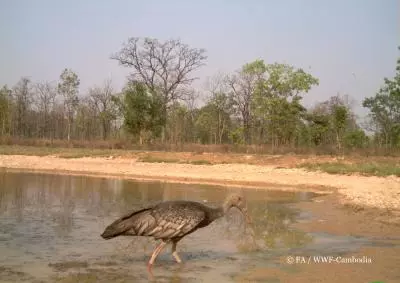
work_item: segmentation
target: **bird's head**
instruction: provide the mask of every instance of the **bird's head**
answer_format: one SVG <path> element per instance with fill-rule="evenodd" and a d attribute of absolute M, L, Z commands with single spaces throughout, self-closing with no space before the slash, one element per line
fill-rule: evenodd
<path fill-rule="evenodd" d="M 247 212 L 247 203 L 244 197 L 244 196 L 237 194 L 233 194 L 229 196 L 228 196 L 224 204 L 224 210 L 225 212 L 230 209 L 230 208 L 235 207 L 241 211 L 241 212 L 245 217 L 247 222 L 250 223 L 251 223 L 251 219 Z"/>

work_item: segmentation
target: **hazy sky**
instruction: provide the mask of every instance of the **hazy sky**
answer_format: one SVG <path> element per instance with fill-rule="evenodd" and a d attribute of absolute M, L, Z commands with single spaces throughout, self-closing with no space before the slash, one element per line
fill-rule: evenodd
<path fill-rule="evenodd" d="M 178 38 L 193 47 L 207 48 L 208 62 L 198 73 L 202 81 L 196 82 L 196 87 L 201 87 L 205 78 L 219 71 L 230 72 L 240 68 L 244 63 L 260 58 L 267 63 L 280 62 L 303 68 L 320 79 L 320 85 L 312 90 L 304 99 L 306 106 L 318 101 L 322 101 L 337 93 L 349 94 L 360 104 L 364 97 L 373 95 L 382 83 L 384 76 L 394 76 L 396 60 L 400 55 L 396 47 L 400 45 L 400 1 L 392 0 L 302 0 L 283 1 L 255 0 L 152 1 L 148 1 L 52 0 L 0 0 L 0 37 L 1 41 L 0 64 L 0 84 L 14 85 L 21 76 L 29 76 L 33 81 L 44 80 L 57 80 L 63 68 L 70 68 L 78 74 L 81 80 L 81 93 L 86 92 L 89 87 L 101 83 L 107 78 L 112 78 L 115 88 L 121 89 L 129 72 L 108 57 L 119 49 L 129 36 L 152 37 L 160 39 Z M 356 112 L 363 113 L 361 107 L 356 105 Z"/>

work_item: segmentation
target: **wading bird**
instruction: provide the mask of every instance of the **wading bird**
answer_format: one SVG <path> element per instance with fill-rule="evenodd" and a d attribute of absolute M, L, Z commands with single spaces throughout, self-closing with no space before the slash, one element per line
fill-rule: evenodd
<path fill-rule="evenodd" d="M 152 237 L 162 242 L 155 248 L 147 265 L 149 272 L 155 260 L 166 244 L 172 243 L 172 254 L 178 264 L 182 262 L 176 250 L 177 244 L 183 237 L 194 232 L 199 228 L 206 227 L 215 220 L 223 216 L 230 208 L 235 207 L 239 209 L 246 218 L 247 222 L 250 223 L 250 218 L 247 213 L 247 209 L 246 202 L 243 196 L 235 194 L 228 197 L 222 206 L 217 208 L 210 207 L 198 202 L 177 200 L 178 201 L 168 201 L 127 214 L 118 219 L 108 226 L 101 235 L 104 239 L 110 239 L 119 236 L 143 236 Z"/>

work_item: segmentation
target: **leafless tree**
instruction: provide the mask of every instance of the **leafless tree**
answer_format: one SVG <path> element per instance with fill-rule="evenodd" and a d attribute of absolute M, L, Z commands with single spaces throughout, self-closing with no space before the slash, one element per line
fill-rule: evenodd
<path fill-rule="evenodd" d="M 229 90 L 228 77 L 219 71 L 217 74 L 213 76 L 208 78 L 206 82 L 206 89 L 210 94 L 208 103 L 210 103 L 215 107 L 216 113 L 216 119 L 217 123 L 215 136 L 218 136 L 218 141 L 221 145 L 222 141 L 222 138 L 226 131 L 230 117 L 232 113 L 231 109 L 232 109 L 233 102 L 232 98 L 228 96 Z M 214 140 L 217 141 L 217 139 Z"/>
<path fill-rule="evenodd" d="M 187 45 L 178 40 L 173 39 L 161 42 L 156 39 L 146 38 L 129 38 L 128 41 L 118 53 L 114 54 L 111 58 L 119 61 L 120 65 L 133 68 L 131 80 L 144 82 L 150 90 L 160 92 L 163 96 L 165 103 L 168 103 L 179 98 L 179 93 L 178 88 L 183 85 L 188 85 L 196 79 L 189 76 L 191 73 L 203 65 L 206 58 L 204 49 L 191 48 Z"/>
<path fill-rule="evenodd" d="M 197 104 L 199 99 L 201 95 L 199 91 L 195 89 L 191 88 L 185 89 L 185 93 L 182 99 L 187 108 L 188 112 L 188 127 L 186 127 L 186 134 L 189 138 L 190 141 L 194 142 L 196 141 L 195 134 L 194 126 L 195 120 L 195 115 L 197 108 Z"/>
<path fill-rule="evenodd" d="M 51 121 L 51 114 L 50 114 L 53 110 L 55 104 L 55 100 L 57 93 L 56 87 L 52 83 L 48 82 L 38 82 L 35 86 L 37 102 L 39 111 L 41 114 L 41 118 L 39 134 L 42 137 L 53 137 L 54 133 L 50 134 L 51 131 L 54 130 L 53 124 Z"/>
<path fill-rule="evenodd" d="M 182 99 L 182 100 L 188 109 L 190 111 L 194 111 L 192 110 L 196 109 L 196 105 L 200 96 L 200 92 L 192 88 L 188 88 L 184 90 L 183 91 L 184 95 Z"/>
<path fill-rule="evenodd" d="M 225 93 L 229 91 L 228 76 L 224 74 L 221 72 L 217 72 L 214 76 L 208 77 L 207 77 L 204 88 L 207 91 L 212 95 L 210 96 L 215 96 L 216 93 Z"/>
<path fill-rule="evenodd" d="M 251 143 L 250 139 L 251 131 L 250 133 L 252 119 L 251 114 L 251 110 L 252 98 L 255 90 L 260 79 L 259 74 L 249 73 L 243 70 L 241 70 L 226 78 L 226 81 L 230 89 L 231 95 L 235 103 L 237 110 L 241 117 L 243 125 L 244 137 L 246 143 L 249 144 Z"/>
<path fill-rule="evenodd" d="M 116 119 L 116 110 L 117 112 L 116 106 L 112 100 L 114 93 L 112 85 L 112 81 L 109 79 L 104 82 L 103 87 L 94 87 L 89 90 L 89 96 L 93 103 L 99 115 L 100 120 L 102 128 L 102 136 L 104 140 L 108 138 L 112 121 Z"/>
<path fill-rule="evenodd" d="M 96 105 L 95 102 L 90 95 L 83 97 L 80 101 L 79 105 L 77 108 L 77 113 L 74 125 L 77 136 L 78 137 L 83 140 L 91 140 L 95 138 L 98 138 L 103 135 L 102 128 L 101 120 L 100 114 Z"/>
<path fill-rule="evenodd" d="M 0 90 L 0 113 L 1 129 L 0 136 L 3 136 L 11 133 L 11 124 L 12 118 L 11 120 L 12 106 L 12 90 L 7 87 L 7 85 L 4 85 Z"/>
<path fill-rule="evenodd" d="M 28 119 L 29 115 L 29 110 L 32 100 L 32 90 L 31 83 L 30 79 L 26 77 L 22 77 L 15 87 L 14 87 L 12 92 L 16 110 L 13 115 L 17 116 L 12 120 L 16 120 L 15 128 L 15 132 L 20 136 L 29 136 L 29 123 Z"/>
<path fill-rule="evenodd" d="M 182 87 L 189 85 L 197 78 L 190 75 L 203 65 L 207 57 L 205 55 L 205 49 L 192 48 L 182 42 L 178 39 L 172 39 L 162 42 L 156 39 L 131 37 L 124 45 L 122 49 L 117 53 L 110 57 L 116 60 L 122 65 L 133 69 L 130 80 L 135 81 L 139 81 L 143 83 L 153 92 L 161 95 L 163 102 L 163 115 L 167 118 L 167 108 L 170 103 L 180 99 L 185 92 L 182 92 Z"/>

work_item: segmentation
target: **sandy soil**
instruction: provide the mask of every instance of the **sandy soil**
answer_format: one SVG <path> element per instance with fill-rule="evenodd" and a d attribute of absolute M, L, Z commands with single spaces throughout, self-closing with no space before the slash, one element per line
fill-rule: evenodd
<path fill-rule="evenodd" d="M 365 208 L 354 213 L 354 207 L 347 206 L 344 210 L 337 201 L 337 192 L 329 195 L 318 197 L 311 202 L 301 202 L 293 205 L 303 211 L 308 211 L 316 217 L 310 221 L 297 223 L 292 226 L 305 232 L 326 233 L 335 235 L 362 236 L 382 244 L 381 246 L 363 246 L 358 252 L 342 255 L 348 258 L 354 257 L 361 258 L 365 257 L 371 259 L 371 263 L 323 263 L 310 262 L 306 264 L 302 263 L 288 263 L 288 256 L 283 256 L 276 260 L 277 267 L 261 267 L 250 269 L 247 273 L 237 277 L 235 282 L 330 282 L 334 283 L 339 282 L 399 282 L 400 276 L 399 270 L 400 260 L 399 254 L 400 250 L 400 225 L 389 225 L 396 221 L 400 223 L 399 218 L 388 212 L 382 211 L 378 214 L 375 208 Z"/>
<path fill-rule="evenodd" d="M 388 248 L 383 248 L 378 250 L 374 248 L 364 248 L 351 256 L 358 258 L 366 257 L 371 259 L 372 263 L 361 263 L 345 264 L 327 263 L 323 264 L 319 263 L 303 264 L 290 264 L 286 263 L 287 257 L 282 257 L 280 260 L 281 267 L 277 268 L 255 268 L 249 271 L 244 276 L 236 278 L 236 282 L 293 282 L 325 282 L 329 283 L 346 282 L 399 282 L 399 276 L 398 267 L 400 263 L 400 259 L 398 255 L 400 251 L 400 247 L 392 247 Z M 290 273 L 282 268 L 282 266 L 291 271 Z"/>
<path fill-rule="evenodd" d="M 88 158 L 66 159 L 49 156 L 40 157 L 34 156 L 10 155 L 0 155 L 0 167 L 11 169 L 20 169 L 71 174 L 100 175 L 138 179 L 161 180 L 180 182 L 215 184 L 229 186 L 242 186 L 269 189 L 296 190 L 303 190 L 319 192 L 338 192 L 342 203 L 355 207 L 373 207 L 385 210 L 400 211 L 400 177 L 373 177 L 350 175 L 333 175 L 317 172 L 308 172 L 302 169 L 285 168 L 269 165 L 228 164 L 206 165 L 200 165 L 169 163 L 151 163 L 139 162 L 135 159 L 121 158 Z"/>
<path fill-rule="evenodd" d="M 344 235 L 363 236 L 375 239 L 383 240 L 391 240 L 395 239 L 400 248 L 400 218 L 400 214 L 396 214 L 392 211 L 380 210 L 373 208 L 344 206 L 337 202 L 338 197 L 334 194 L 322 196 L 316 198 L 311 202 L 300 202 L 293 205 L 295 208 L 309 212 L 314 216 L 310 221 L 294 223 L 294 227 L 306 232 L 322 232 L 334 235 Z M 386 225 L 388 224 L 396 224 L 394 225 Z"/>

